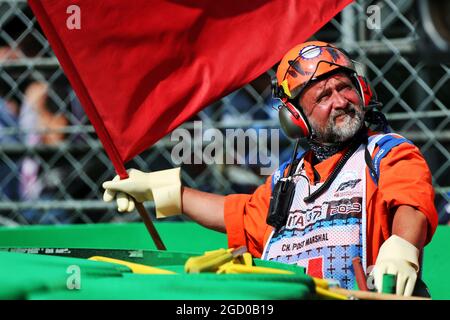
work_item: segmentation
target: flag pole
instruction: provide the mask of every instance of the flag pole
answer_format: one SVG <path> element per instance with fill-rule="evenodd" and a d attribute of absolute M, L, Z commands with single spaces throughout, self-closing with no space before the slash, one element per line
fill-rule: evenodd
<path fill-rule="evenodd" d="M 167 250 L 154 225 L 150 218 L 150 217 L 147 211 L 143 205 L 143 204 L 134 200 L 139 214 L 141 217 L 150 235 L 158 250 Z"/>

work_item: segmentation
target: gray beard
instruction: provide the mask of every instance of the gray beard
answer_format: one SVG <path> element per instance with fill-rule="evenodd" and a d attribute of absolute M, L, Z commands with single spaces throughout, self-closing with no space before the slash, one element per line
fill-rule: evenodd
<path fill-rule="evenodd" d="M 364 123 L 364 113 L 361 108 L 357 108 L 352 103 L 346 111 L 332 111 L 325 127 L 320 128 L 314 121 L 310 121 L 313 134 L 313 140 L 319 143 L 326 144 L 339 144 L 349 140 L 357 133 Z M 338 126 L 335 125 L 335 118 L 341 115 L 345 115 L 344 121 Z"/>

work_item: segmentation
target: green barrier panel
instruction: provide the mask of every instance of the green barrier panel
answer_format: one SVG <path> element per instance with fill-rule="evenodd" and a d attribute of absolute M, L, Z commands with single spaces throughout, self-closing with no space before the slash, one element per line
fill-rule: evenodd
<path fill-rule="evenodd" d="M 303 274 L 303 269 L 297 267 L 258 260 L 258 265 L 293 270 L 293 267 L 298 271 L 295 275 L 241 274 L 215 274 L 211 273 L 193 274 L 185 274 L 182 269 L 187 255 L 183 253 L 171 253 L 175 261 L 184 262 L 176 267 L 178 274 L 162 275 L 134 274 L 126 267 L 110 263 L 48 255 L 29 254 L 9 252 L 0 252 L 0 299 L 154 299 L 165 300 L 170 299 L 183 300 L 209 299 L 213 300 L 242 299 L 256 300 L 261 299 L 309 299 L 314 298 L 314 282 L 311 278 Z M 153 266 L 158 268 L 158 251 L 146 251 L 147 255 L 152 255 Z"/>
<path fill-rule="evenodd" d="M 422 276 L 430 291 L 433 300 L 450 300 L 450 273 L 449 275 L 450 267 L 450 226 L 438 226 L 437 230 L 430 244 L 427 245 L 424 250 L 423 261 Z"/>
<path fill-rule="evenodd" d="M 121 279 L 111 278 L 97 279 L 87 282 L 83 282 L 81 290 L 72 290 L 62 289 L 50 292 L 36 292 L 29 295 L 29 299 L 130 299 L 139 300 L 143 299 L 160 300 L 273 300 L 277 299 L 290 300 L 294 299 L 298 300 L 313 299 L 312 292 L 305 283 L 306 278 L 297 276 L 272 277 L 253 275 L 209 275 L 203 274 L 180 276 L 182 275 L 161 275 L 157 276 L 132 274 L 125 276 Z"/>
<path fill-rule="evenodd" d="M 98 277 L 121 278 L 124 272 L 131 272 L 128 268 L 123 266 L 74 258 L 57 257 L 5 252 L 0 252 L 0 299 L 26 299 L 28 294 L 44 290 L 52 291 L 67 287 L 74 267 L 82 270 L 82 277 L 87 280 Z"/>
<path fill-rule="evenodd" d="M 31 226 L 15 228 L 0 228 L 0 247 L 24 251 L 19 248 L 33 248 L 26 251 L 39 254 L 28 254 L 9 252 L 0 252 L 0 281 L 2 288 L 0 298 L 5 299 L 203 299 L 302 299 L 311 298 L 314 291 L 314 284 L 311 278 L 303 274 L 303 268 L 255 259 L 255 265 L 279 268 L 295 271 L 296 275 L 224 274 L 184 274 L 184 263 L 190 257 L 208 251 L 227 247 L 226 235 L 212 231 L 193 223 L 172 223 L 157 223 L 156 227 L 169 251 L 152 251 L 155 247 L 142 223 L 82 225 L 41 226 Z M 127 267 L 83 259 L 94 255 L 101 255 L 176 271 L 176 275 L 144 275 L 131 273 Z M 79 267 L 80 273 L 80 289 L 69 289 L 67 282 L 72 275 L 69 268 L 74 266 Z"/>
<path fill-rule="evenodd" d="M 144 225 L 140 223 L 106 224 L 65 225 L 49 226 L 28 226 L 13 228 L 0 227 L 0 247 L 44 247 L 92 248 L 105 249 L 109 248 L 116 249 L 157 249 Z M 168 250 L 194 252 L 202 252 L 227 247 L 227 240 L 225 234 L 213 231 L 191 222 L 163 222 L 154 224 Z"/>
<path fill-rule="evenodd" d="M 147 249 L 156 249 L 143 224 L 139 223 L 128 223 L 126 224 L 66 225 L 50 226 L 32 226 L 12 228 L 0 227 L 0 247 L 7 248 L 13 247 L 18 248 L 22 247 L 37 248 L 81 248 L 104 249 L 128 249 L 132 250 Z M 202 253 L 206 251 L 227 247 L 226 235 L 212 231 L 190 222 L 155 223 L 155 225 L 168 249 L 165 260 L 161 255 L 157 258 L 161 265 L 169 265 L 173 262 L 179 263 L 189 255 L 187 253 Z M 450 277 L 447 272 L 450 268 L 450 226 L 439 226 L 431 243 L 425 248 L 422 272 L 422 278 L 430 290 L 433 299 L 450 299 Z M 171 253 L 174 252 L 185 252 L 185 256 Z M 0 264 L 0 269 L 5 267 Z"/>

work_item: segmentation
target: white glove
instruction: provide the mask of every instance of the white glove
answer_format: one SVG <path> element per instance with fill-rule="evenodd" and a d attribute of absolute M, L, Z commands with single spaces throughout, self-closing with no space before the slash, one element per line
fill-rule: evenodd
<path fill-rule="evenodd" d="M 147 173 L 134 169 L 127 170 L 129 177 L 121 181 L 118 175 L 111 181 L 105 181 L 102 185 L 105 190 L 103 197 L 104 201 L 109 202 L 116 198 L 119 212 L 130 212 L 134 210 L 135 206 L 134 199 L 139 202 L 150 201 L 154 200 L 155 204 L 157 218 L 161 218 L 181 214 L 181 191 L 180 168 L 165 170 Z"/>
<path fill-rule="evenodd" d="M 396 287 L 396 294 L 407 296 L 411 296 L 413 292 L 419 269 L 419 250 L 409 242 L 402 238 L 396 235 L 393 235 L 385 241 L 381 247 L 374 267 L 372 272 L 374 279 L 375 286 L 380 293 L 382 290 L 383 274 L 393 274 L 397 276 Z"/>

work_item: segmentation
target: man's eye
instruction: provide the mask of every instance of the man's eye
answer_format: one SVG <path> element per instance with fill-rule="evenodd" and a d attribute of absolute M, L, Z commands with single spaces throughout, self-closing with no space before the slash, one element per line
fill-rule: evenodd
<path fill-rule="evenodd" d="M 326 102 L 329 96 L 330 95 L 322 95 L 324 96 L 320 96 L 317 100 L 317 103 L 321 103 Z"/>

